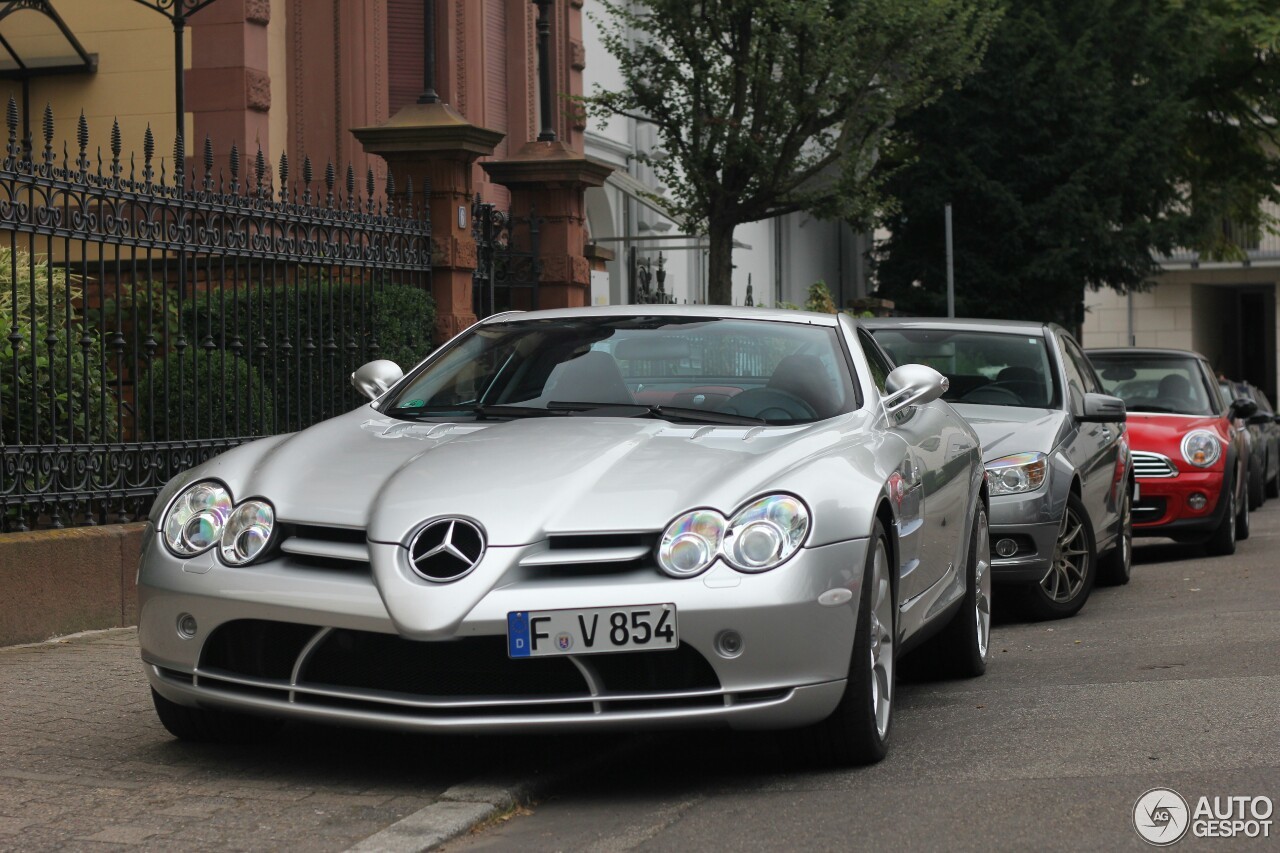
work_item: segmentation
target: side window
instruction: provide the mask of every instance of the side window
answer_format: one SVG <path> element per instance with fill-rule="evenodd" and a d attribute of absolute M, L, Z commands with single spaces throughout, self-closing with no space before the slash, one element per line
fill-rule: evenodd
<path fill-rule="evenodd" d="M 1091 364 L 1078 345 L 1072 338 L 1063 337 L 1063 344 L 1081 379 L 1083 392 L 1092 393 L 1104 393 L 1100 382 Z"/>
<path fill-rule="evenodd" d="M 885 383 L 888 375 L 892 368 L 891 364 L 869 333 L 859 328 L 857 337 L 867 359 L 874 384 L 881 393 L 885 393 Z"/>

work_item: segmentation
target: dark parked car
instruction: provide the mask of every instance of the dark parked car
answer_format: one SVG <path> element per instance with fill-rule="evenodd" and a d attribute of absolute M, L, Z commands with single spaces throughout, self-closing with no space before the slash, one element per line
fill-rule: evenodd
<path fill-rule="evenodd" d="M 1260 389 L 1250 383 L 1227 380 L 1220 377 L 1219 382 L 1229 405 L 1238 399 L 1248 399 L 1255 403 L 1257 409 L 1250 417 L 1238 419 L 1240 426 L 1246 430 L 1250 449 L 1248 495 L 1250 509 L 1261 507 L 1267 497 L 1280 497 L 1280 425 L 1269 401 Z"/>
<path fill-rule="evenodd" d="M 1084 604 L 1097 580 L 1124 584 L 1130 579 L 1132 476 L 1123 401 L 1103 393 L 1103 386 L 1076 341 L 1061 327 L 1039 323 L 941 319 L 878 319 L 862 321 L 896 363 L 924 363 L 943 373 L 951 383 L 943 397 L 975 428 L 981 441 L 991 497 L 990 530 L 994 579 L 1022 598 L 1026 610 L 1038 619 L 1073 616 Z"/>

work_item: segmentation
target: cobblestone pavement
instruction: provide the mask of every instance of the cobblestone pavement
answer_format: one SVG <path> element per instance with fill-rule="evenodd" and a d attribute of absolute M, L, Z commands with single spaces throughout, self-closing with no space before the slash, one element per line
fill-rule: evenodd
<path fill-rule="evenodd" d="M 276 741 L 247 748 L 189 744 L 172 739 L 156 719 L 139 659 L 136 632 L 125 629 L 32 646 L 0 648 L 0 851 L 149 849 L 248 850 L 342 850 L 432 802 L 442 791 L 496 765 L 505 773 L 544 763 L 557 747 L 550 739 L 443 738 L 301 726 L 288 726 Z"/>

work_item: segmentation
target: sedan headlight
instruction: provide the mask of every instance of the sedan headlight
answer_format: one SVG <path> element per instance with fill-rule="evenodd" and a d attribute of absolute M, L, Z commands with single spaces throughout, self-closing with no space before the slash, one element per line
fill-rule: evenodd
<path fill-rule="evenodd" d="M 710 567 L 718 556 L 723 556 L 728 564 L 739 571 L 754 573 L 766 571 L 784 563 L 801 547 L 807 534 L 810 522 L 808 510 L 800 500 L 790 495 L 778 494 L 758 499 L 743 507 L 729 520 L 713 509 L 693 510 L 678 517 L 669 524 L 660 541 L 657 558 L 660 568 L 669 575 L 680 578 L 693 577 Z"/>
<path fill-rule="evenodd" d="M 997 459 L 985 464 L 991 496 L 1026 493 L 1038 489 L 1045 481 L 1047 474 L 1047 458 L 1045 454 L 1037 452 L 1015 454 Z"/>
<path fill-rule="evenodd" d="M 1181 443 L 1181 451 L 1184 458 L 1189 464 L 1199 467 L 1208 467 L 1214 464 L 1221 456 L 1221 443 L 1214 433 L 1204 430 L 1193 430 L 1184 437 Z"/>
<path fill-rule="evenodd" d="M 174 554 L 180 557 L 196 556 L 214 546 L 222 535 L 226 521 L 232 510 L 232 498 L 224 485 L 216 481 L 200 481 L 182 491 L 169 507 L 162 526 L 165 543 Z"/>
<path fill-rule="evenodd" d="M 197 556 L 218 544 L 221 559 L 229 565 L 243 567 L 266 552 L 274 527 L 274 514 L 271 504 L 261 499 L 250 500 L 236 506 L 227 488 L 219 481 L 207 480 L 198 482 L 184 489 L 171 504 L 162 522 L 163 539 L 172 553 L 183 558 Z"/>

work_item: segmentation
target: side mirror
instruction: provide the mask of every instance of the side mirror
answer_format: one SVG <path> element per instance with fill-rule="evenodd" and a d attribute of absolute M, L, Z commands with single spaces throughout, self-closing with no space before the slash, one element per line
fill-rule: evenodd
<path fill-rule="evenodd" d="M 1238 397 L 1232 403 L 1230 407 L 1230 416 L 1233 418 L 1240 418 L 1247 419 L 1253 416 L 1257 411 L 1257 403 L 1246 397 Z"/>
<path fill-rule="evenodd" d="M 369 399 L 375 400 L 393 385 L 403 377 L 403 371 L 396 363 L 388 360 L 376 360 L 365 364 L 359 368 L 351 375 L 350 380 L 354 388 Z"/>
<path fill-rule="evenodd" d="M 1280 414 L 1275 414 L 1274 419 L 1275 423 L 1280 424 Z"/>
<path fill-rule="evenodd" d="M 1127 418 L 1127 407 L 1122 399 L 1108 395 L 1092 393 L 1084 393 L 1083 398 L 1083 413 L 1078 417 L 1079 421 L 1087 423 L 1098 423 L 1125 422 Z"/>
<path fill-rule="evenodd" d="M 885 385 L 887 393 L 883 400 L 887 414 L 892 416 L 912 406 L 930 402 L 942 396 L 949 389 L 949 380 L 942 374 L 930 367 L 920 364 L 905 364 L 894 369 L 886 378 Z"/>
<path fill-rule="evenodd" d="M 1246 419 L 1249 425 L 1263 426 L 1273 422 L 1273 415 L 1262 411 L 1257 411 Z"/>

